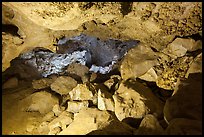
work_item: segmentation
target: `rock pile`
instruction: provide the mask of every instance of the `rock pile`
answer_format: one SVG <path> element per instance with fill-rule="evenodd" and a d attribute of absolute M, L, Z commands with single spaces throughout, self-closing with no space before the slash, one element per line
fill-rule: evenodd
<path fill-rule="evenodd" d="M 86 75 L 90 73 L 88 67 L 80 64 L 74 63 L 67 67 L 66 72 L 72 75 L 53 75 L 33 81 L 32 84 L 36 92 L 21 101 L 27 103 L 27 107 L 22 109 L 22 111 L 36 111 L 44 115 L 40 125 L 36 128 L 29 129 L 29 132 L 38 134 L 61 135 L 75 135 L 73 134 L 83 135 L 87 134 L 94 135 L 115 135 L 119 134 L 134 135 L 147 135 L 182 134 L 202 134 L 201 126 L 202 124 L 202 93 L 201 88 L 202 83 L 201 74 L 202 53 L 197 50 L 196 55 L 192 54 L 186 55 L 189 49 L 180 46 L 170 47 L 176 43 L 174 41 L 161 52 L 155 51 L 146 45 L 142 43 L 130 50 L 122 61 L 119 70 L 122 75 L 112 75 L 106 80 L 99 82 L 92 81 Z M 167 99 L 160 99 L 165 95 L 164 91 L 168 95 Z M 168 50 L 170 49 L 179 48 L 183 50 Z M 198 49 L 192 47 L 191 49 Z M 57 93 L 58 98 L 55 97 Z"/>

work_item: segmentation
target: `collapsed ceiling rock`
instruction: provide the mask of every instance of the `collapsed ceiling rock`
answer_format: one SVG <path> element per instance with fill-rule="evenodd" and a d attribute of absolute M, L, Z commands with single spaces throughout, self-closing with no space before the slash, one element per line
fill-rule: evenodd
<path fill-rule="evenodd" d="M 202 121 L 189 119 L 185 118 L 176 118 L 171 121 L 170 121 L 169 125 L 165 131 L 165 134 L 172 135 L 201 135 L 202 133 Z"/>
<path fill-rule="evenodd" d="M 53 82 L 57 79 L 57 77 L 54 77 L 50 78 L 42 78 L 38 80 L 34 80 L 32 81 L 32 85 L 34 89 L 42 89 L 50 87 Z"/>
<path fill-rule="evenodd" d="M 185 118 L 198 120 L 202 120 L 202 85 L 202 76 L 201 78 L 202 74 L 200 73 L 196 73 L 194 74 L 190 74 L 188 79 L 183 81 L 181 81 L 181 83 L 179 86 L 177 91 L 173 91 L 175 92 L 172 97 L 171 97 L 168 99 L 167 100 L 164 107 L 164 116 L 165 120 L 169 123 L 172 120 L 176 118 Z"/>
<path fill-rule="evenodd" d="M 92 100 L 93 94 L 92 90 L 91 92 L 88 85 L 86 84 L 78 84 L 73 90 L 69 92 L 69 95 L 71 100 L 81 100 L 79 101 L 88 100 Z"/>
<path fill-rule="evenodd" d="M 2 28 L 2 55 L 3 81 L 4 87 L 14 87 L 2 90 L 7 94 L 3 94 L 3 134 L 43 134 L 47 135 L 70 134 L 106 135 L 119 134 L 123 135 L 156 134 L 202 134 L 202 108 L 201 94 L 202 78 L 193 77 L 198 72 L 202 72 L 202 21 L 202 7 L 201 2 L 175 2 L 169 3 L 161 2 L 90 2 L 78 3 L 72 2 L 36 3 L 30 2 L 26 3 L 2 2 Z"/>
<path fill-rule="evenodd" d="M 80 80 L 84 83 L 88 82 L 89 78 L 88 73 L 89 75 L 89 68 L 86 66 L 81 64 L 75 63 L 71 63 L 73 64 L 68 65 L 67 69 L 67 73 L 72 76 L 72 77 L 78 81 L 80 81 Z"/>
<path fill-rule="evenodd" d="M 66 76 L 61 76 L 59 77 L 52 83 L 50 87 L 51 87 L 52 90 L 60 94 L 61 95 L 67 94 L 74 89 L 77 85 L 77 81 L 75 81 L 72 77 Z"/>
<path fill-rule="evenodd" d="M 112 36 L 113 38 L 126 40 L 129 39 L 137 39 L 144 43 L 148 44 L 158 50 L 162 50 L 168 44 L 174 40 L 175 36 L 190 36 L 194 34 L 201 34 L 202 28 L 202 4 L 198 2 L 193 2 L 187 3 L 183 2 L 179 3 L 165 3 L 155 2 L 139 3 L 135 2 L 126 4 L 115 2 L 105 2 L 103 3 L 93 2 L 91 8 L 80 8 L 80 3 L 73 3 L 69 2 L 59 3 L 27 3 L 22 2 L 18 3 L 12 2 L 2 2 L 2 15 L 3 17 L 2 24 L 10 24 L 17 26 L 19 35 L 23 38 L 24 43 L 15 48 L 15 54 L 9 55 L 11 51 L 4 48 L 6 45 L 3 44 L 4 54 L 3 59 L 3 71 L 9 67 L 10 61 L 28 48 L 41 47 L 47 48 L 54 52 L 53 42 L 55 42 L 55 38 L 65 35 L 65 34 L 70 37 L 82 33 L 90 34 L 91 35 L 104 37 L 106 39 Z M 84 4 L 89 6 L 89 2 Z M 14 45 L 11 47 L 15 47 L 15 43 Z M 31 32 L 32 27 L 32 34 Z"/>
<path fill-rule="evenodd" d="M 101 130 L 106 127 L 109 126 L 112 128 L 106 128 L 108 129 L 107 132 L 111 133 L 112 130 L 112 134 L 120 134 L 120 133 L 128 135 L 132 134 L 132 128 L 129 126 L 121 123 L 111 125 L 119 120 L 112 114 L 107 111 L 102 111 L 95 108 L 87 108 L 79 111 L 79 113 L 74 115 L 74 121 L 65 129 L 61 132 L 60 131 L 59 135 L 76 135 L 76 134 L 80 135 L 84 135 L 96 130 Z M 115 130 L 114 132 L 114 129 L 118 129 L 120 126 L 120 130 Z"/>
<path fill-rule="evenodd" d="M 188 78 L 189 74 L 194 73 L 202 73 L 202 53 L 201 53 L 195 57 L 192 63 L 191 63 L 189 68 L 186 74 L 186 78 Z"/>
<path fill-rule="evenodd" d="M 132 48 L 124 58 L 120 67 L 120 70 L 122 78 L 123 79 L 125 80 L 129 78 L 136 78 L 141 76 L 147 72 L 150 68 L 158 64 L 158 59 L 157 61 L 158 56 L 151 48 L 146 45 L 142 43 L 141 43 L 136 47 Z"/>
<path fill-rule="evenodd" d="M 105 110 L 114 111 L 114 102 L 112 96 L 109 92 L 103 90 L 102 92 L 99 88 L 98 93 L 98 101 L 97 99 L 98 104 L 99 105 L 97 105 L 99 110 Z"/>
<path fill-rule="evenodd" d="M 30 73 L 28 69 L 27 73 L 27 77 L 35 79 L 37 77 L 35 75 L 39 75 L 43 77 L 46 77 L 52 74 L 61 74 L 66 73 L 66 69 L 69 64 L 76 63 L 89 66 L 91 68 L 88 70 L 98 73 L 104 74 L 108 73 L 114 68 L 115 64 L 122 59 L 129 49 L 137 45 L 138 41 L 134 40 L 130 40 L 122 42 L 122 41 L 110 39 L 106 41 L 102 41 L 94 37 L 89 36 L 82 34 L 75 37 L 69 38 L 65 38 L 58 41 L 58 49 L 56 54 L 47 49 L 41 48 L 36 48 L 28 52 L 23 53 L 18 57 L 11 62 L 11 67 L 3 73 L 4 77 L 8 77 L 17 73 L 17 74 L 21 76 L 24 74 L 18 74 L 22 72 L 22 70 L 26 68 L 34 69 L 35 74 Z M 9 70 L 13 68 L 13 71 Z"/>
<path fill-rule="evenodd" d="M 63 111 L 59 116 L 51 121 L 48 125 L 49 131 L 48 135 L 55 135 L 61 131 L 62 130 L 60 129 L 65 130 L 67 126 L 68 126 L 73 122 L 74 116 L 72 113 L 65 111 Z"/>
<path fill-rule="evenodd" d="M 162 117 L 161 116 L 163 109 L 163 102 L 162 102 L 153 94 L 149 88 L 138 82 L 133 80 L 127 80 L 129 81 L 124 81 L 120 84 L 119 88 L 115 93 L 113 96 L 113 97 L 115 104 L 115 113 L 118 119 L 121 121 L 125 118 L 127 117 L 138 118 L 143 118 L 146 114 L 153 113 L 158 117 Z"/>
<path fill-rule="evenodd" d="M 22 103 L 25 105 L 21 105 L 25 107 L 21 108 L 23 111 L 33 112 L 34 111 L 42 113 L 40 114 L 45 114 L 52 110 L 52 109 L 54 105 L 59 103 L 59 102 L 58 98 L 54 96 L 50 93 L 45 91 L 41 91 L 34 93 L 20 101 L 20 105 Z"/>
<path fill-rule="evenodd" d="M 140 124 L 138 129 L 134 131 L 134 135 L 164 135 L 164 130 L 161 126 L 159 122 L 155 116 L 151 114 L 147 114 L 142 120 Z"/>
<path fill-rule="evenodd" d="M 86 100 L 82 101 L 68 101 L 67 110 L 66 111 L 74 113 L 80 112 L 79 111 L 84 108 L 88 108 L 89 102 Z"/>

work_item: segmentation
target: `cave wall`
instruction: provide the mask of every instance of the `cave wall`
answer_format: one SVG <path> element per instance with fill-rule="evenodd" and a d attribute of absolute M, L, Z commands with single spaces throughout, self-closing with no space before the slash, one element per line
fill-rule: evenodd
<path fill-rule="evenodd" d="M 202 35 L 202 2 L 49 2 L 51 3 L 43 2 L 2 2 L 2 22 L 3 26 L 2 33 L 2 71 L 5 71 L 10 65 L 10 61 L 16 57 L 21 53 L 36 47 L 44 47 L 53 51 L 57 50 L 53 44 L 56 44 L 57 40 L 63 36 L 71 37 L 72 36 L 78 35 L 82 32 L 86 34 L 99 37 L 101 39 L 113 38 L 125 40 L 130 39 L 136 39 L 158 50 L 162 50 L 177 37 L 185 37 L 197 34 Z"/>

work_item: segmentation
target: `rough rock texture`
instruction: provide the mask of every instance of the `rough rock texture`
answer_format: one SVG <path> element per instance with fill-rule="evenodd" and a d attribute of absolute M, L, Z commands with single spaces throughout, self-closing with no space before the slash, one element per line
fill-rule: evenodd
<path fill-rule="evenodd" d="M 192 63 L 191 65 L 190 63 L 190 66 L 186 74 L 186 78 L 187 76 L 188 78 L 189 74 L 194 73 L 202 73 L 202 53 L 201 53 L 195 57 Z"/>
<path fill-rule="evenodd" d="M 124 58 L 120 67 L 120 70 L 122 78 L 123 79 L 125 80 L 129 78 L 135 78 L 140 76 L 146 73 L 149 69 L 155 65 L 159 64 L 158 63 L 157 58 L 159 57 L 153 51 L 151 48 L 146 45 L 141 43 L 136 47 L 130 50 Z"/>
<path fill-rule="evenodd" d="M 158 87 L 168 90 L 173 90 L 177 87 L 179 80 L 185 78 L 187 72 L 192 61 L 193 61 L 193 57 L 192 56 L 188 57 L 189 56 L 185 56 L 183 57 L 177 58 L 176 60 L 170 61 L 165 65 L 161 64 L 159 65 L 163 65 L 163 71 L 158 77 L 156 80 L 156 83 Z"/>
<path fill-rule="evenodd" d="M 61 76 L 57 78 L 51 85 L 51 89 L 56 92 L 60 94 L 61 95 L 68 94 L 71 90 L 77 86 L 77 81 L 70 77 L 66 76 Z"/>
<path fill-rule="evenodd" d="M 202 99 L 201 95 L 202 83 L 201 75 L 202 71 L 202 2 L 196 2 L 52 2 L 48 3 L 42 2 L 2 2 L 2 73 L 3 83 L 13 77 L 17 78 L 19 82 L 18 88 L 4 89 L 2 110 L 3 114 L 2 130 L 3 134 L 48 134 L 52 135 L 61 134 L 115 135 L 162 134 L 162 130 L 159 125 L 157 119 L 161 125 L 166 130 L 164 134 L 202 134 Z M 54 91 L 49 91 L 52 86 L 53 82 L 41 78 L 53 76 L 58 79 L 54 86 Z M 89 70 L 76 66 L 69 65 L 75 62 L 87 66 Z M 34 90 L 28 83 L 36 79 L 33 83 Z M 135 46 L 136 40 L 140 41 L 139 47 Z M 126 57 L 122 58 L 131 47 L 135 47 L 128 52 Z M 69 76 L 73 80 L 62 79 Z M 40 90 L 46 90 L 49 92 L 36 92 Z M 82 102 L 86 105 L 81 109 Z M 161 101 L 165 104 L 164 110 Z M 67 112 L 69 108 L 73 113 Z M 68 64 L 72 69 L 67 68 Z M 59 99 L 52 96 L 56 95 Z M 200 75 L 195 77 L 191 75 Z M 33 64 L 34 68 L 29 65 Z M 201 72 L 201 74 L 194 73 Z"/>
<path fill-rule="evenodd" d="M 163 109 L 163 103 L 153 94 L 151 90 L 140 83 L 136 81 L 132 80 L 128 80 L 130 81 L 123 81 L 120 85 L 119 89 L 117 90 L 113 96 L 113 97 L 115 104 L 115 113 L 118 119 L 121 121 L 125 118 L 127 117 L 138 118 L 143 118 L 146 114 L 150 113 L 154 113 L 156 117 L 161 117 L 161 116 Z"/>
<path fill-rule="evenodd" d="M 109 78 L 111 79 L 108 79 L 108 80 L 104 82 L 104 85 L 108 87 L 110 91 L 111 90 L 116 91 L 114 90 L 118 89 L 121 79 L 122 78 L 118 75 L 113 75 Z"/>
<path fill-rule="evenodd" d="M 92 90 L 91 92 L 87 84 L 78 84 L 73 90 L 69 92 L 70 98 L 72 100 L 92 100 L 93 95 Z"/>
<path fill-rule="evenodd" d="M 81 102 L 77 101 L 68 101 L 68 105 L 66 111 L 74 113 L 76 113 L 80 111 L 80 109 L 87 108 L 89 104 L 89 102 L 87 101 L 79 101 Z"/>
<path fill-rule="evenodd" d="M 98 100 L 97 101 L 98 105 L 97 105 L 99 110 L 105 110 L 114 111 L 114 105 L 115 107 L 114 102 L 112 96 L 110 93 L 104 90 L 102 92 L 99 88 L 98 93 Z"/>
<path fill-rule="evenodd" d="M 81 135 L 85 135 L 93 131 L 97 130 L 101 130 L 106 127 L 109 126 L 111 127 L 111 131 L 109 127 L 107 131 L 114 133 L 114 130 L 112 129 L 118 128 L 116 129 L 120 128 L 122 130 L 117 130 L 117 133 L 115 130 L 115 134 L 121 134 L 119 133 L 127 134 L 127 135 L 132 133 L 132 128 L 127 125 L 120 124 L 116 124 L 118 120 L 117 119 L 113 114 L 108 113 L 108 111 L 101 111 L 95 108 L 87 108 L 79 111 L 79 113 L 74 116 L 74 121 L 65 129 L 61 132 L 60 131 L 59 135 L 77 135 L 75 134 Z M 104 134 L 106 133 L 107 135 L 107 132 L 101 132 Z M 100 133 L 99 131 L 98 135 Z"/>
<path fill-rule="evenodd" d="M 22 108 L 22 110 L 26 111 L 30 111 L 30 112 L 34 111 L 39 112 L 42 114 L 45 114 L 52 110 L 52 109 L 54 105 L 59 103 L 59 100 L 54 96 L 52 94 L 45 91 L 39 91 L 41 92 L 37 92 L 32 94 L 21 101 L 20 102 L 20 103 L 27 104 L 25 108 Z"/>
<path fill-rule="evenodd" d="M 146 81 L 155 82 L 156 81 L 158 77 L 154 69 L 152 68 L 150 68 L 145 74 L 139 77 L 141 79 Z"/>
<path fill-rule="evenodd" d="M 73 114 L 69 112 L 65 111 L 63 111 L 58 117 L 54 119 L 48 124 L 49 130 L 49 135 L 53 135 L 57 134 L 56 129 L 57 128 L 61 128 L 62 130 L 66 129 L 67 126 L 71 123 L 72 123 L 73 119 Z"/>
<path fill-rule="evenodd" d="M 170 56 L 171 58 L 176 59 L 176 58 L 184 56 L 186 54 L 187 50 L 186 48 L 181 45 L 183 44 L 179 42 L 179 44 L 176 40 L 174 41 L 168 45 L 166 46 L 168 47 L 161 51 L 164 53 Z"/>
<path fill-rule="evenodd" d="M 149 114 L 145 115 L 145 116 L 141 122 L 139 128 L 133 133 L 136 135 L 162 135 L 164 134 L 164 130 L 159 123 L 157 119 L 154 115 L 150 114 Z"/>
<path fill-rule="evenodd" d="M 170 122 L 166 130 L 165 129 L 165 134 L 170 135 L 202 135 L 202 121 L 195 120 L 184 118 L 176 118 L 171 121 Z"/>
<path fill-rule="evenodd" d="M 194 34 L 199 34 L 202 30 L 202 6 L 201 2 L 173 2 L 169 3 L 163 2 L 140 3 L 136 2 L 125 3 L 113 2 L 97 2 L 77 3 L 73 2 L 57 3 L 45 3 L 41 2 L 37 3 L 27 2 L 26 3 L 22 2 L 18 3 L 12 2 L 2 3 L 2 24 L 11 24 L 18 29 L 16 31 L 18 38 L 23 42 L 17 48 L 16 44 L 12 44 L 13 50 L 8 50 L 5 38 L 3 41 L 3 54 L 3 66 L 4 70 L 9 67 L 9 62 L 16 57 L 23 51 L 24 51 L 29 47 L 45 47 L 55 52 L 55 48 L 52 44 L 56 42 L 56 38 L 62 37 L 64 35 L 70 36 L 77 35 L 82 32 L 96 36 L 105 39 L 110 37 L 120 39 L 136 39 L 148 44 L 157 49 L 162 49 L 176 37 L 174 36 L 190 36 Z M 15 50 L 12 55 L 8 53 Z M 17 42 L 18 44 L 22 42 Z"/>
<path fill-rule="evenodd" d="M 202 41 L 201 40 L 197 40 L 197 41 L 191 38 L 177 38 L 169 45 L 174 46 L 179 46 L 177 47 L 181 46 L 185 48 L 186 49 L 188 50 L 186 51 L 194 51 L 200 49 L 202 49 Z"/>
<path fill-rule="evenodd" d="M 193 74 L 190 74 L 189 78 L 186 80 L 181 82 L 180 86 L 179 86 L 178 90 L 173 96 L 168 99 L 167 100 L 164 107 L 164 117 L 167 122 L 170 122 L 172 119 L 177 118 L 188 118 L 198 120 L 202 120 L 202 88 L 201 73 L 197 73 Z"/>
<path fill-rule="evenodd" d="M 43 78 L 38 80 L 34 80 L 32 81 L 32 85 L 34 89 L 43 89 L 49 87 L 50 87 L 50 85 L 56 80 L 56 76 L 55 78 Z"/>
<path fill-rule="evenodd" d="M 87 66 L 76 63 L 72 63 L 74 64 L 70 64 L 67 68 L 67 72 L 72 75 L 72 77 L 76 78 L 74 79 L 78 79 L 80 80 L 84 83 L 86 83 L 89 79 L 88 72 L 89 74 L 89 68 Z"/>

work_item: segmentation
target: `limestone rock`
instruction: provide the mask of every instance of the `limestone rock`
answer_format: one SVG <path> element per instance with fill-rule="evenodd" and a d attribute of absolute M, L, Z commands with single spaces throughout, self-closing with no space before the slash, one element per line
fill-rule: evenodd
<path fill-rule="evenodd" d="M 166 130 L 165 129 L 165 134 L 170 135 L 202 135 L 202 121 L 189 119 L 185 118 L 177 118 L 170 121 L 170 122 Z"/>
<path fill-rule="evenodd" d="M 79 79 L 80 77 L 83 83 L 84 83 L 88 81 L 88 77 L 89 69 L 87 66 L 81 64 L 75 63 L 70 64 L 67 68 L 67 72 L 71 74 L 72 75 L 76 75 L 76 78 L 78 75 Z"/>
<path fill-rule="evenodd" d="M 32 83 L 33 88 L 36 89 L 43 89 L 49 87 L 50 87 L 50 86 L 56 79 L 47 78 L 43 78 L 38 80 L 33 80 Z"/>
<path fill-rule="evenodd" d="M 114 111 L 114 102 L 111 94 L 108 92 L 104 90 L 105 91 L 101 91 L 99 88 L 98 95 L 98 102 L 97 100 L 98 105 L 97 105 L 99 110 L 107 110 Z"/>
<path fill-rule="evenodd" d="M 4 89 L 12 88 L 16 88 L 18 85 L 18 79 L 15 77 L 13 77 L 11 78 L 4 83 L 2 87 Z"/>
<path fill-rule="evenodd" d="M 176 38 L 171 44 L 175 45 L 176 46 L 180 46 L 180 45 L 186 49 L 188 50 L 186 51 L 194 51 L 202 48 L 202 42 L 200 40 L 196 41 L 194 39 L 188 38 Z"/>
<path fill-rule="evenodd" d="M 61 128 L 62 130 L 66 129 L 67 126 L 71 123 L 72 123 L 73 119 L 73 114 L 69 112 L 65 111 L 64 111 L 59 115 L 60 116 L 51 121 L 48 125 L 50 131 L 49 132 L 50 136 L 52 134 L 57 134 L 56 132 L 56 128 Z"/>
<path fill-rule="evenodd" d="M 96 108 L 87 108 L 79 111 L 79 113 L 75 114 L 74 120 L 66 129 L 59 133 L 59 135 L 85 135 L 93 131 L 100 130 L 104 130 L 102 129 L 106 128 L 110 131 L 109 132 L 113 131 L 114 132 L 119 131 L 118 132 L 114 134 L 120 133 L 120 131 L 124 131 L 122 132 L 126 134 L 131 134 L 132 129 L 126 125 L 127 126 L 121 126 L 121 125 L 115 116 L 107 111 L 103 111 L 99 110 Z M 110 127 L 112 128 L 109 128 Z"/>
<path fill-rule="evenodd" d="M 201 53 L 198 55 L 197 56 L 193 61 L 191 65 L 190 63 L 190 68 L 188 70 L 186 74 L 186 79 L 188 77 L 190 73 L 202 73 L 202 53 Z"/>
<path fill-rule="evenodd" d="M 28 124 L 26 128 L 26 131 L 31 133 L 35 128 L 35 126 L 31 124 Z"/>
<path fill-rule="evenodd" d="M 106 86 L 111 90 L 114 90 L 115 91 L 118 87 L 120 80 L 121 82 L 121 77 L 118 75 L 112 75 L 109 80 L 105 81 L 104 84 Z"/>
<path fill-rule="evenodd" d="M 19 45 L 23 43 L 23 40 L 18 37 L 13 37 L 13 40 L 14 44 Z"/>
<path fill-rule="evenodd" d="M 74 88 L 73 89 L 73 90 L 69 92 L 69 93 L 71 100 L 91 100 L 93 96 L 93 95 L 92 91 L 90 91 L 87 85 L 88 84 L 79 84 Z"/>
<path fill-rule="evenodd" d="M 144 44 L 140 43 L 138 46 L 130 50 L 129 51 L 122 62 L 121 67 L 120 65 L 120 70 L 122 78 L 123 79 L 125 80 L 129 78 L 135 78 L 141 76 L 146 73 L 149 69 L 157 64 L 158 64 L 157 58 L 159 57 L 153 51 L 151 48 Z"/>
<path fill-rule="evenodd" d="M 143 119 L 140 124 L 139 128 L 133 133 L 136 135 L 160 135 L 164 134 L 164 130 L 159 123 L 157 119 L 154 115 L 150 114 L 147 114 Z"/>
<path fill-rule="evenodd" d="M 52 110 L 52 109 L 54 105 L 59 103 L 58 98 L 54 97 L 52 94 L 45 91 L 39 91 L 41 92 L 37 92 L 32 94 L 21 101 L 24 105 L 21 105 L 26 107 L 24 108 L 25 107 L 21 108 L 26 111 L 32 111 L 30 112 L 35 111 L 42 113 L 40 114 L 45 114 Z"/>
<path fill-rule="evenodd" d="M 168 90 L 172 90 L 176 89 L 176 88 L 179 83 L 179 79 L 181 79 L 185 78 L 187 71 L 189 67 L 189 63 L 190 65 L 193 60 L 193 57 L 184 56 L 176 59 L 171 62 L 167 63 L 169 64 L 165 66 L 163 71 L 158 77 L 156 80 L 156 83 L 158 87 Z"/>
<path fill-rule="evenodd" d="M 161 116 L 163 109 L 163 105 L 161 101 L 154 95 L 150 89 L 146 87 L 142 84 L 134 80 L 131 80 L 131 79 L 127 81 L 123 81 L 120 85 L 119 88 L 115 93 L 113 96 L 113 97 L 115 104 L 115 113 L 118 119 L 121 121 L 125 118 L 127 117 L 138 118 L 143 118 L 146 114 L 150 113 L 154 113 L 157 117 L 161 117 Z"/>
<path fill-rule="evenodd" d="M 62 112 L 61 108 L 60 108 L 59 104 L 57 104 L 53 106 L 52 112 L 53 112 L 55 116 L 59 116 Z"/>
<path fill-rule="evenodd" d="M 202 118 L 202 74 L 200 73 L 196 73 L 194 74 L 190 74 L 188 79 L 183 81 L 181 81 L 181 83 L 178 88 L 178 90 L 173 96 L 168 99 L 167 100 L 164 107 L 164 117 L 167 123 L 176 118 L 189 118 L 197 120 L 201 120 Z"/>
<path fill-rule="evenodd" d="M 57 78 L 51 85 L 51 89 L 60 94 L 61 95 L 68 94 L 73 88 L 77 86 L 77 81 L 70 77 L 66 76 L 61 76 Z"/>
<path fill-rule="evenodd" d="M 37 133 L 41 135 L 47 135 L 49 132 L 48 124 L 50 123 L 45 121 L 41 123 L 37 129 Z"/>
<path fill-rule="evenodd" d="M 51 111 L 47 113 L 42 119 L 42 121 L 44 121 L 49 122 L 55 118 L 55 115 L 53 111 Z"/>
<path fill-rule="evenodd" d="M 68 106 L 66 111 L 70 112 L 75 113 L 79 112 L 80 109 L 88 107 L 89 103 L 88 101 L 80 101 L 82 102 L 74 101 L 68 101 Z"/>
<path fill-rule="evenodd" d="M 181 57 L 185 55 L 187 51 L 188 50 L 184 47 L 182 41 L 181 43 L 181 39 L 177 39 L 175 40 L 171 43 L 168 45 L 167 44 L 167 48 L 163 49 L 163 51 L 162 52 L 168 55 L 174 59 L 178 58 L 176 57 Z"/>
<path fill-rule="evenodd" d="M 152 68 L 150 68 L 145 74 L 139 77 L 141 79 L 146 81 L 155 82 L 158 77 L 154 69 Z"/>

